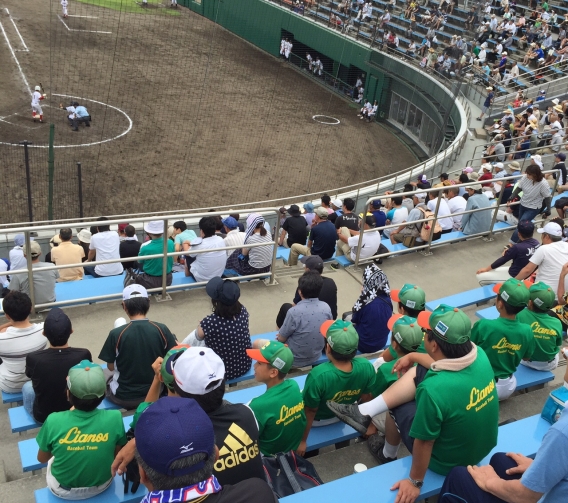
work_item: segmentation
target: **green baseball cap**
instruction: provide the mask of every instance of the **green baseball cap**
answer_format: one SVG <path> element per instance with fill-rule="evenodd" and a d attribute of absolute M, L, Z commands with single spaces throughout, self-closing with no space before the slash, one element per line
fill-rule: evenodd
<path fill-rule="evenodd" d="M 89 399 L 100 398 L 105 394 L 106 388 L 106 381 L 103 370 L 101 366 L 87 360 L 82 360 L 80 363 L 72 367 L 68 373 L 67 384 L 68 388 L 73 395 L 80 399 Z"/>
<path fill-rule="evenodd" d="M 320 331 L 327 340 L 331 348 L 336 352 L 343 355 L 347 355 L 357 350 L 359 341 L 359 336 L 352 323 L 347 321 L 339 320 L 329 320 L 321 324 Z"/>
<path fill-rule="evenodd" d="M 411 284 L 404 284 L 400 290 L 391 290 L 390 294 L 393 301 L 400 302 L 405 306 L 411 309 L 422 310 L 425 308 L 426 295 L 424 291 L 418 286 Z"/>
<path fill-rule="evenodd" d="M 524 282 L 510 277 L 507 281 L 499 284 L 499 283 L 494 286 L 493 291 L 499 295 L 508 304 L 514 307 L 526 306 L 530 298 L 529 290 Z"/>
<path fill-rule="evenodd" d="M 471 325 L 471 321 L 467 315 L 459 309 L 444 304 L 440 304 L 432 313 L 426 311 L 420 312 L 417 320 L 419 325 L 424 328 L 432 330 L 439 338 L 451 344 L 462 344 L 466 342 L 470 339 Z"/>
<path fill-rule="evenodd" d="M 550 309 L 556 305 L 556 297 L 554 292 L 551 287 L 543 282 L 537 282 L 531 286 L 529 290 L 530 298 L 537 307 L 542 310 L 546 310 Z"/>
<path fill-rule="evenodd" d="M 259 349 L 247 349 L 246 351 L 249 357 L 257 361 L 269 364 L 283 373 L 288 373 L 292 366 L 294 358 L 292 351 L 284 344 L 278 341 L 269 341 Z"/>
<path fill-rule="evenodd" d="M 169 350 L 164 357 L 161 365 L 160 372 L 162 379 L 164 383 L 168 388 L 172 389 L 173 387 L 174 378 L 172 365 L 186 349 L 191 346 L 183 344 L 174 347 Z"/>
<path fill-rule="evenodd" d="M 392 338 L 403 348 L 411 352 L 416 351 L 422 342 L 423 338 L 423 334 L 422 329 L 415 318 L 399 314 L 394 314 L 389 320 L 387 324 L 392 333 Z"/>

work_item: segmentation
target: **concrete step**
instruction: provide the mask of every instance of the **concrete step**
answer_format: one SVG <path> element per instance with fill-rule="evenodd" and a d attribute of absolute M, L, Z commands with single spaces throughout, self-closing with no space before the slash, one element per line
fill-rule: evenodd
<path fill-rule="evenodd" d="M 30 503 L 34 501 L 34 491 L 46 487 L 45 474 L 36 474 L 38 475 L 27 476 L 21 479 L 0 484 L 0 501 L 14 503 Z"/>

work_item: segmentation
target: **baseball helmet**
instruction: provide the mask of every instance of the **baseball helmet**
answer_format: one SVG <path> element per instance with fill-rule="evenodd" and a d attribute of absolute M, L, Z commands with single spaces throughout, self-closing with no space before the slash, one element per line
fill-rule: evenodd
<path fill-rule="evenodd" d="M 35 91 L 41 91 L 41 89 L 39 85 L 35 86 Z"/>

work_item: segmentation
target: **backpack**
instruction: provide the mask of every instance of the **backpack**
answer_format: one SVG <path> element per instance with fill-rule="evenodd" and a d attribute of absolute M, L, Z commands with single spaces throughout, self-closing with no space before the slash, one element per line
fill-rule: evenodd
<path fill-rule="evenodd" d="M 442 229 L 440 225 L 438 220 L 437 220 L 433 229 L 430 222 L 423 222 L 420 231 L 420 239 L 426 243 L 430 241 L 430 236 L 432 236 L 432 242 L 438 239 L 441 237 Z M 429 210 L 421 207 L 417 208 L 422 212 L 422 218 L 434 220 L 434 214 Z"/>

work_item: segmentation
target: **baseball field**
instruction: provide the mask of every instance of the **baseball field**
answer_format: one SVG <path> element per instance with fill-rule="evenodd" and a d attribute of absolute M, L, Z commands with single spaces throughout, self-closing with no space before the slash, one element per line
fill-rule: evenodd
<path fill-rule="evenodd" d="M 33 143 L 29 155 L 44 173 L 50 122 L 55 124 L 55 170 L 63 177 L 63 170 L 80 160 L 84 177 L 85 216 L 203 207 L 292 196 L 339 187 L 384 175 L 416 163 L 416 159 L 397 138 L 378 125 L 359 120 L 356 108 L 284 62 L 277 60 L 214 23 L 184 8 L 170 9 L 170 0 L 152 1 L 146 9 L 133 0 L 69 0 L 69 17 L 63 19 L 61 4 L 55 0 L 1 0 L 0 5 L 0 163 L 6 192 L 19 195 L 26 182 L 20 161 L 23 148 L 7 145 L 27 140 Z M 92 117 L 92 127 L 72 131 L 60 106 L 74 100 L 86 106 Z M 47 95 L 43 102 L 44 124 L 32 121 L 30 92 L 41 81 Z M 319 114 L 339 119 L 340 125 L 322 125 L 311 118 Z M 2 217 L 3 222 L 16 218 L 8 207 Z"/>

